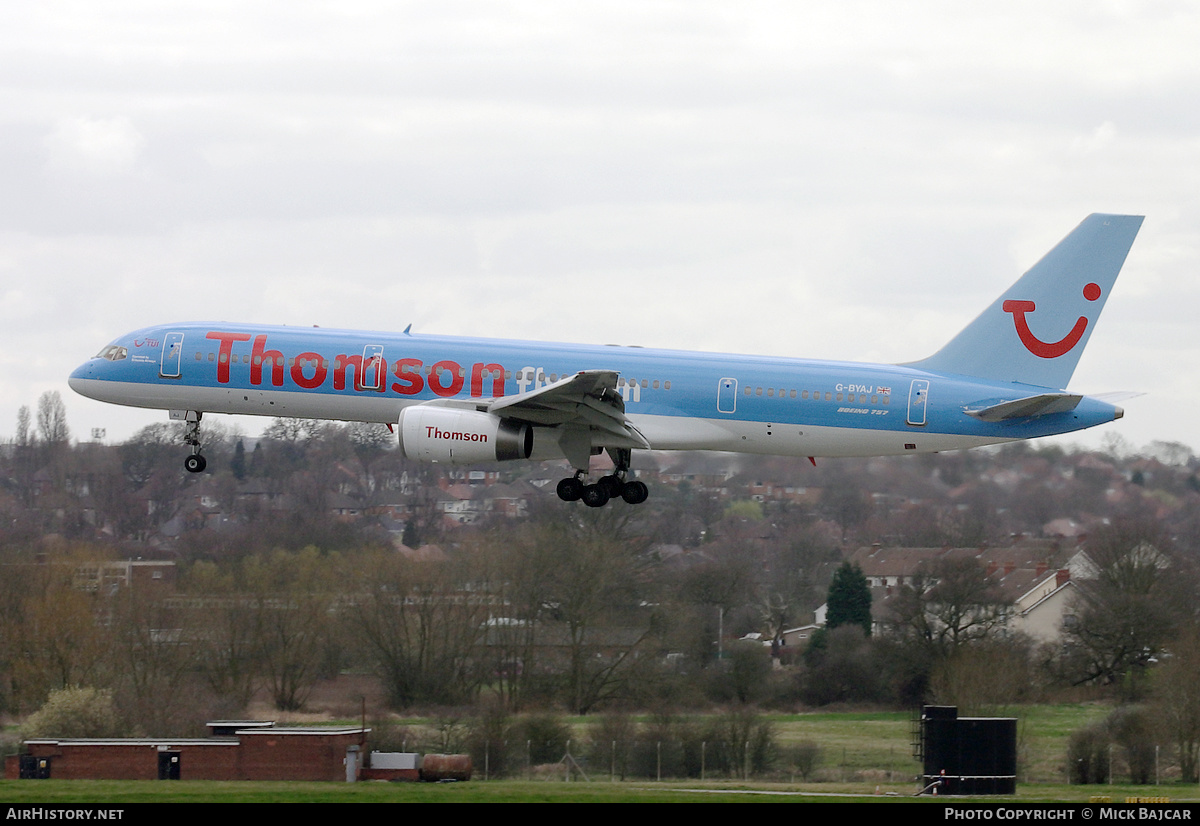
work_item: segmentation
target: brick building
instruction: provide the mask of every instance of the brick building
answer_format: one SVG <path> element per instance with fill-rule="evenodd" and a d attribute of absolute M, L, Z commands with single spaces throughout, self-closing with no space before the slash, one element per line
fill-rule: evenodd
<path fill-rule="evenodd" d="M 342 781 L 358 778 L 369 728 L 277 727 L 270 723 L 209 723 L 214 735 L 208 738 L 64 739 L 37 739 L 25 741 L 26 754 L 10 756 L 6 761 L 6 778 L 103 779 L 273 780 Z"/>

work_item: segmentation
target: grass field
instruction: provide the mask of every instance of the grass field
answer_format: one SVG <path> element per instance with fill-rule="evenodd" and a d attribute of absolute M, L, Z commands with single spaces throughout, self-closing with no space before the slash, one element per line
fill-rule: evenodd
<path fill-rule="evenodd" d="M 380 783 L 339 784 L 335 783 L 160 781 L 0 781 L 0 805 L 108 805 L 158 803 L 506 803 L 551 802 L 612 803 L 623 802 L 666 803 L 756 802 L 777 803 L 786 800 L 797 802 L 936 802 L 936 798 L 914 798 L 912 784 L 885 784 L 879 789 L 859 783 L 829 783 L 799 784 L 781 783 L 607 782 L 476 781 L 448 784 Z M 1131 786 L 1093 787 L 1027 784 L 1019 786 L 1015 800 L 1025 802 L 1085 802 L 1100 795 L 1118 803 L 1129 797 L 1165 797 L 1175 802 L 1198 802 L 1200 795 L 1196 786 Z"/>
<path fill-rule="evenodd" d="M 860 782 L 889 784 L 894 783 L 909 789 L 922 767 L 912 756 L 912 718 L 908 712 L 825 712 L 804 714 L 766 714 L 773 724 L 777 743 L 784 748 L 806 741 L 816 742 L 821 750 L 821 758 L 813 778 L 824 783 Z M 1068 737 L 1077 729 L 1103 718 L 1111 709 L 1104 704 L 1057 704 L 1020 707 L 1005 714 L 1018 717 L 1018 743 L 1020 782 L 1042 784 L 1066 783 L 1065 760 Z M 595 718 L 569 718 L 578 743 L 586 740 Z M 415 718 L 402 721 L 416 736 L 425 728 L 432 728 L 434 721 Z M 786 765 L 780 765 L 772 779 L 790 781 L 794 778 Z M 604 766 L 596 770 L 604 774 Z"/>

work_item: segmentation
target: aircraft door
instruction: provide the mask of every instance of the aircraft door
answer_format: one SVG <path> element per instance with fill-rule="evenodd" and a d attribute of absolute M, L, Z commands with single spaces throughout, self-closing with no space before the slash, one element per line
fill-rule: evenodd
<path fill-rule="evenodd" d="M 720 378 L 718 386 L 717 408 L 719 412 L 726 413 L 732 413 L 736 412 L 736 407 L 737 389 L 738 383 L 736 378 Z"/>
<path fill-rule="evenodd" d="M 386 363 L 382 357 L 383 345 L 366 345 L 363 352 L 361 376 L 357 381 L 360 386 L 356 386 L 355 390 L 373 390 L 381 392 L 385 389 L 387 374 Z"/>
<path fill-rule="evenodd" d="M 928 380 L 913 380 L 911 384 L 908 402 L 907 421 L 908 425 L 921 426 L 926 425 L 927 403 L 929 384 Z"/>
<path fill-rule="evenodd" d="M 181 378 L 182 344 L 184 337 L 184 333 L 172 332 L 166 334 L 163 341 L 162 352 L 160 364 L 160 377 L 169 378 Z"/>

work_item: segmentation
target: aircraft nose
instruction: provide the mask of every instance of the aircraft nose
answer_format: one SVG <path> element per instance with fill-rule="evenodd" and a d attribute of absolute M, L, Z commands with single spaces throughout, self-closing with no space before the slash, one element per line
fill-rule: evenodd
<path fill-rule="evenodd" d="M 86 390 L 89 380 L 96 378 L 96 364 L 94 359 L 77 367 L 68 377 L 68 384 L 73 391 L 82 395 L 89 396 Z"/>

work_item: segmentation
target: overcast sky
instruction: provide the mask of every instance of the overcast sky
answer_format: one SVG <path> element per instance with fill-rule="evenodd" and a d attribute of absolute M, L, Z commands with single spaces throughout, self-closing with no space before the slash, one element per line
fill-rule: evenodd
<path fill-rule="evenodd" d="M 17 409 L 59 389 L 77 439 L 102 426 L 115 441 L 167 414 L 108 406 L 78 397 L 65 384 L 68 373 L 119 334 L 157 322 L 219 320 L 477 335 L 894 362 L 929 356 L 1090 212 L 1144 213 L 1146 221 L 1071 386 L 1083 392 L 1141 390 L 1121 421 L 1092 431 L 1094 444 L 1111 431 L 1136 446 L 1163 439 L 1200 447 L 1200 58 L 1200 6 L 1192 2 L 697 2 L 132 2 L 8 3 L 0 39 L 0 439 L 15 433 Z M 255 434 L 266 420 L 242 419 L 241 428 Z"/>

